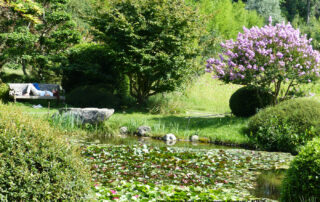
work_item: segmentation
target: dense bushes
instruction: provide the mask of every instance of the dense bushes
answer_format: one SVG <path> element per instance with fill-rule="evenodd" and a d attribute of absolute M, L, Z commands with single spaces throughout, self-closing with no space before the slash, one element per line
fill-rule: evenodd
<path fill-rule="evenodd" d="M 0 101 L 5 102 L 7 102 L 9 99 L 9 87 L 6 83 L 2 83 L 0 79 Z"/>
<path fill-rule="evenodd" d="M 286 101 L 273 107 L 269 107 L 261 111 L 250 119 L 248 126 L 245 130 L 246 134 L 262 149 L 274 151 L 280 151 L 296 153 L 299 146 L 303 145 L 314 137 L 320 135 L 320 103 L 314 100 L 300 98 Z"/>
<path fill-rule="evenodd" d="M 320 139 L 316 137 L 313 141 L 309 142 L 295 158 L 291 164 L 289 169 L 283 182 L 282 191 L 282 195 L 281 197 L 282 201 L 318 201 L 320 198 L 320 160 Z"/>
<path fill-rule="evenodd" d="M 47 201 L 51 200 L 64 201 L 77 201 L 84 197 L 90 184 L 87 169 L 74 147 L 67 143 L 59 132 L 52 129 L 49 124 L 39 119 L 35 119 L 17 110 L 12 106 L 7 106 L 0 104 L 0 152 L 1 156 L 0 161 L 0 201 Z"/>
<path fill-rule="evenodd" d="M 248 117 L 254 115 L 258 110 L 259 109 L 263 108 L 272 103 L 272 95 L 267 92 L 253 87 L 247 86 L 239 89 L 232 95 L 229 101 L 229 105 L 233 114 L 240 117 Z"/>
<path fill-rule="evenodd" d="M 120 82 L 120 80 L 124 79 L 120 76 L 120 72 L 117 70 L 110 50 L 105 46 L 94 44 L 82 44 L 76 46 L 69 50 L 68 57 L 68 65 L 63 68 L 63 72 L 62 85 L 64 89 L 68 92 L 77 87 L 85 85 L 94 85 L 103 83 L 103 84 L 111 89 L 116 89 Z"/>
<path fill-rule="evenodd" d="M 66 98 L 67 104 L 69 104 L 76 107 L 101 107 L 99 108 L 107 107 L 111 108 L 110 107 L 114 108 L 119 106 L 120 102 L 120 98 L 116 96 L 111 93 L 110 94 L 110 90 L 103 86 L 99 85 L 90 85 L 88 86 L 81 86 L 77 88 L 76 88 L 69 93 L 68 93 Z"/>

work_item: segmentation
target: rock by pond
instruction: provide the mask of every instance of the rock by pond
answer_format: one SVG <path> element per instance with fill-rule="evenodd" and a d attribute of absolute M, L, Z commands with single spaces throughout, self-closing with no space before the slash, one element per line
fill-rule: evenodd
<path fill-rule="evenodd" d="M 163 137 L 163 140 L 167 142 L 168 141 L 177 141 L 177 139 L 175 135 L 171 133 L 167 134 Z"/>
<path fill-rule="evenodd" d="M 121 135 L 125 135 L 128 134 L 128 128 L 124 126 L 122 126 L 122 128 L 121 126 L 119 130 Z"/>
<path fill-rule="evenodd" d="M 142 126 L 138 127 L 137 131 L 137 135 L 140 136 L 148 136 L 149 135 L 151 131 L 151 127 L 147 126 Z"/>
<path fill-rule="evenodd" d="M 114 112 L 114 109 L 100 108 L 62 108 L 60 109 L 59 110 L 59 114 L 64 118 L 69 117 L 73 119 L 80 124 L 87 124 L 85 123 L 94 124 L 99 124 L 109 119 Z"/>
<path fill-rule="evenodd" d="M 199 136 L 197 135 L 191 135 L 189 139 L 191 142 L 195 142 L 199 141 Z"/>

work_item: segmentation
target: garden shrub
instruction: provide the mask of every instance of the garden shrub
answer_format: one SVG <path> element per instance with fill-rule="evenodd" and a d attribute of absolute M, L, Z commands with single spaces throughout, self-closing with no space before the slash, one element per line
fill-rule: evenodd
<path fill-rule="evenodd" d="M 283 102 L 273 107 L 269 107 L 260 111 L 249 120 L 248 126 L 245 130 L 245 133 L 262 149 L 295 153 L 297 152 L 299 146 L 303 145 L 314 137 L 320 135 L 320 103 L 314 100 L 303 98 L 298 98 Z"/>
<path fill-rule="evenodd" d="M 82 200 L 85 196 L 90 186 L 90 179 L 88 175 L 89 172 L 82 158 L 76 148 L 68 143 L 62 133 L 51 128 L 49 124 L 43 120 L 33 118 L 10 105 L 4 105 L 0 103 L 0 201 L 48 201 L 52 200 L 61 201 L 77 201 Z"/>
<path fill-rule="evenodd" d="M 286 174 L 282 187 L 281 198 L 282 201 L 318 201 L 320 198 L 320 138 L 316 138 L 307 144 L 299 153 L 291 163 L 290 167 Z"/>
<path fill-rule="evenodd" d="M 272 96 L 271 94 L 267 92 L 254 87 L 248 86 L 239 89 L 232 95 L 229 101 L 229 105 L 233 114 L 240 117 L 248 117 L 254 115 L 258 110 L 259 109 L 263 108 L 272 103 Z"/>
<path fill-rule="evenodd" d="M 9 87 L 6 83 L 2 83 L 0 80 L 0 101 L 4 102 L 8 102 L 9 98 Z"/>
<path fill-rule="evenodd" d="M 105 86 L 109 85 L 111 89 L 116 89 L 119 83 L 119 79 L 124 79 L 120 77 L 120 72 L 116 69 L 116 65 L 114 63 L 114 59 L 111 54 L 109 48 L 105 46 L 94 44 L 88 43 L 90 44 L 83 44 L 77 45 L 72 48 L 68 51 L 68 64 L 63 68 L 62 85 L 64 89 L 68 92 L 80 86 L 89 85 L 95 85 L 99 84 L 104 83 Z"/>
<path fill-rule="evenodd" d="M 66 95 L 66 100 L 68 105 L 69 104 L 76 107 L 97 107 L 101 108 L 106 107 L 110 107 L 114 108 L 118 106 L 120 101 L 118 97 L 112 94 L 111 90 L 106 87 L 102 85 L 89 85 L 85 86 L 80 86 L 76 88 Z"/>

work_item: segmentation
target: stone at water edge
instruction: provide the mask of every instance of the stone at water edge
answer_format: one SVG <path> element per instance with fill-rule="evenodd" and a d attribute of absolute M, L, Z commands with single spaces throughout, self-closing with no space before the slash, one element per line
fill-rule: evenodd
<path fill-rule="evenodd" d="M 78 123 L 83 124 L 89 123 L 92 124 L 98 124 L 103 122 L 109 119 L 114 112 L 114 109 L 100 108 L 61 108 L 58 113 L 64 117 L 73 117 Z"/>
<path fill-rule="evenodd" d="M 142 126 L 138 127 L 137 131 L 137 135 L 140 136 L 148 136 L 149 135 L 151 131 L 151 127 L 147 126 Z"/>
<path fill-rule="evenodd" d="M 124 135 L 128 133 L 128 128 L 124 126 L 122 126 L 121 128 L 120 126 L 119 132 L 120 130 L 120 134 Z"/>
<path fill-rule="evenodd" d="M 191 135 L 193 136 L 189 136 L 191 137 L 189 138 L 191 142 L 195 142 L 199 141 L 199 136 L 197 135 Z"/>
<path fill-rule="evenodd" d="M 175 135 L 171 133 L 167 134 L 163 137 L 164 142 L 165 141 L 176 141 L 177 139 Z"/>

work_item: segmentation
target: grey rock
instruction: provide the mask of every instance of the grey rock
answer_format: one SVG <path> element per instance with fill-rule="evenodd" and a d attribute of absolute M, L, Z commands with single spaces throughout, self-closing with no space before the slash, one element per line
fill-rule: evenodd
<path fill-rule="evenodd" d="M 171 133 L 167 134 L 163 137 L 164 142 L 165 141 L 176 141 L 177 139 L 175 135 Z"/>
<path fill-rule="evenodd" d="M 120 129 L 120 134 L 124 135 L 128 133 L 128 128 L 124 126 L 122 127 L 120 127 L 119 131 Z"/>
<path fill-rule="evenodd" d="M 109 119 L 114 112 L 114 109 L 100 108 L 62 108 L 58 110 L 60 114 L 63 118 L 69 117 L 74 118 L 77 123 L 82 124 L 90 123 L 91 124 L 98 124 L 103 122 Z"/>
<path fill-rule="evenodd" d="M 138 127 L 137 131 L 137 135 L 140 136 L 148 136 L 149 135 L 151 131 L 151 127 L 147 126 L 142 126 Z"/>
<path fill-rule="evenodd" d="M 199 141 L 199 136 L 197 135 L 191 135 L 193 136 L 189 136 L 191 137 L 189 138 L 191 142 L 195 142 Z"/>

